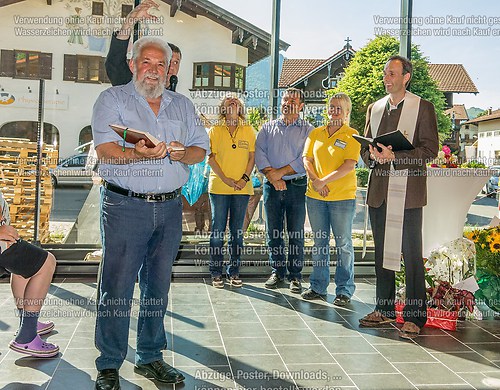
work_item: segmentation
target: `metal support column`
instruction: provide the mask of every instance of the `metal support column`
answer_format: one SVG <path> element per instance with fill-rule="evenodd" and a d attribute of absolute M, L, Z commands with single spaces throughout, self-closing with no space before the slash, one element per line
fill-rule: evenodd
<path fill-rule="evenodd" d="M 39 235 L 40 215 L 40 206 L 41 184 L 41 177 L 42 159 L 44 124 L 44 102 L 45 90 L 44 79 L 39 79 L 39 98 L 38 111 L 37 144 L 36 176 L 35 198 L 34 223 L 34 227 L 33 240 L 35 245 L 40 245 Z"/>
<path fill-rule="evenodd" d="M 278 91 L 279 69 L 279 55 L 280 17 L 281 0 L 273 0 L 273 21 L 272 28 L 271 51 L 270 55 L 271 57 L 271 79 L 270 92 L 271 118 L 276 119 L 277 118 L 278 104 Z"/>
<path fill-rule="evenodd" d="M 401 30 L 400 39 L 400 46 L 399 55 L 403 56 L 411 60 L 411 36 L 412 26 L 411 22 L 412 14 L 412 6 L 413 0 L 401 0 L 401 14 L 400 12 L 401 19 L 400 32 Z"/>

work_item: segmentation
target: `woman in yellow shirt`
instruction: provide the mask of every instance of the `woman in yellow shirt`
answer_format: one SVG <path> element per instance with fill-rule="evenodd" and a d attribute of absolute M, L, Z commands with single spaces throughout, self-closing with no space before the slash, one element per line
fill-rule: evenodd
<path fill-rule="evenodd" d="M 243 247 L 243 234 L 242 227 L 250 195 L 253 195 L 253 188 L 250 176 L 254 166 L 255 136 L 251 126 L 245 124 L 244 108 L 242 103 L 237 97 L 226 97 L 220 104 L 219 124 L 210 129 L 209 133 L 211 152 L 208 162 L 211 168 L 209 180 L 209 192 L 212 214 L 212 226 L 210 238 L 210 259 L 209 268 L 212 279 L 212 285 L 217 288 L 224 288 L 222 274 L 224 237 L 229 215 L 229 231 L 228 248 L 230 263 L 226 270 L 230 285 L 234 287 L 242 287 L 242 282 L 239 276 L 240 257 Z"/>
<path fill-rule="evenodd" d="M 330 258 L 329 252 L 330 230 L 332 230 L 335 240 L 337 259 L 335 277 L 336 291 L 335 306 L 345 306 L 355 292 L 354 275 L 354 252 L 352 242 L 352 226 L 355 213 L 356 181 L 355 166 L 360 154 L 360 145 L 351 135 L 359 133 L 349 126 L 351 103 L 350 98 L 343 92 L 330 97 L 327 107 L 329 120 L 329 124 L 312 130 L 305 144 L 303 159 L 309 181 L 306 195 L 307 211 L 314 236 L 313 259 L 313 271 L 310 278 L 310 288 L 301 294 L 304 299 L 315 299 L 326 296 L 330 278 L 329 262 Z"/>

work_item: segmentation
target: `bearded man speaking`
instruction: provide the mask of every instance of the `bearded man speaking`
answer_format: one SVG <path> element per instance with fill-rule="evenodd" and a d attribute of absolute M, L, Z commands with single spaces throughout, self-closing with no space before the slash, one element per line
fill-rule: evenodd
<path fill-rule="evenodd" d="M 95 337 L 95 343 L 101 355 L 95 360 L 98 373 L 95 389 L 120 389 L 118 371 L 127 355 L 130 318 L 137 316 L 137 342 L 135 356 L 135 372 L 165 383 L 180 383 L 185 377 L 163 361 L 162 350 L 166 348 L 166 339 L 163 321 L 166 310 L 173 262 L 178 250 L 182 233 L 182 214 L 181 187 L 188 181 L 189 171 L 188 165 L 201 162 L 209 151 L 209 139 L 195 112 L 193 104 L 184 96 L 165 89 L 166 74 L 172 54 L 168 45 L 161 39 L 144 37 L 135 42 L 129 66 L 134 79 L 126 85 L 112 87 L 101 93 L 94 106 L 92 121 L 93 136 L 99 161 L 99 172 L 104 181 L 101 190 L 101 230 L 103 253 L 98 284 L 98 306 Z M 110 128 L 111 124 L 147 131 L 160 141 L 155 147 L 148 147 L 143 139 L 134 144 L 126 142 L 126 132 L 122 138 Z M 131 309 L 134 286 L 138 277 L 141 294 L 137 309 Z"/>

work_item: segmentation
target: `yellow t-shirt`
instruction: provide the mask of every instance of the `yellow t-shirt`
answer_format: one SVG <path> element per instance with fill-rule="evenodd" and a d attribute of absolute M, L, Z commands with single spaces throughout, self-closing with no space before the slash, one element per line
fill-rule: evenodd
<path fill-rule="evenodd" d="M 360 154 L 360 144 L 351 136 L 358 133 L 356 130 L 344 124 L 337 132 L 330 137 L 326 126 L 319 127 L 312 130 L 306 141 L 304 149 L 303 156 L 314 159 L 314 167 L 319 178 L 323 178 L 340 167 L 347 159 L 358 161 Z M 332 201 L 355 199 L 356 195 L 357 181 L 355 171 L 353 170 L 343 177 L 328 184 L 327 185 L 330 191 L 327 197 L 323 197 L 313 189 L 311 182 L 309 180 L 306 196 L 319 200 Z"/>
<path fill-rule="evenodd" d="M 249 153 L 255 152 L 255 142 L 256 138 L 253 128 L 248 125 L 242 125 L 240 124 L 235 133 L 234 144 L 237 148 L 233 148 L 233 140 L 230 135 L 228 128 L 224 125 L 215 126 L 210 129 L 209 134 L 211 152 L 215 154 L 215 159 L 226 176 L 234 179 L 239 180 L 245 172 L 249 158 Z M 209 181 L 209 193 L 227 195 L 253 195 L 254 193 L 251 179 L 241 191 L 236 191 L 231 187 L 227 185 L 211 170 Z"/>

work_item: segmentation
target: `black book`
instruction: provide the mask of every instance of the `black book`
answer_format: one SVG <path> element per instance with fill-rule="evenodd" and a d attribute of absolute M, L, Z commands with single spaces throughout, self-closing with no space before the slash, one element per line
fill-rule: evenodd
<path fill-rule="evenodd" d="M 378 136 L 373 139 L 365 137 L 358 135 L 352 135 L 362 146 L 367 148 L 370 144 L 381 152 L 381 148 L 376 145 L 379 143 L 387 146 L 391 145 L 393 151 L 408 150 L 413 150 L 414 147 L 403 134 L 400 130 L 395 130 L 395 131 Z"/>

